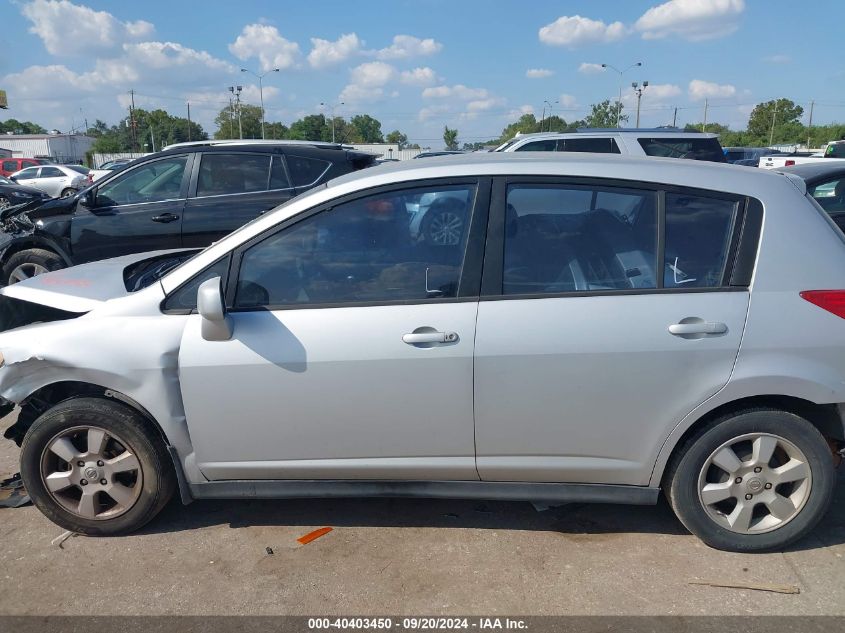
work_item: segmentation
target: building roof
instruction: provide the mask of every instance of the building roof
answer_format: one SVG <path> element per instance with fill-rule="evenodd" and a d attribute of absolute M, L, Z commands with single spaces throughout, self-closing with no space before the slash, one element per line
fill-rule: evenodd
<path fill-rule="evenodd" d="M 72 133 L 70 134 L 0 134 L 0 143 L 3 140 L 38 140 L 58 138 L 69 137 L 76 137 L 89 139 L 93 141 L 95 137 L 91 137 L 84 134 Z"/>

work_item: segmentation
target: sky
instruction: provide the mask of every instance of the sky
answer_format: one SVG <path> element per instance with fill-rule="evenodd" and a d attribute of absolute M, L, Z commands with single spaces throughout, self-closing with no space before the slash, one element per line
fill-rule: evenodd
<path fill-rule="evenodd" d="M 506 124 L 531 111 L 540 119 L 545 109 L 569 121 L 585 117 L 591 103 L 617 98 L 620 87 L 632 125 L 637 102 L 630 82 L 650 82 L 642 95 L 641 126 L 671 125 L 676 107 L 678 125 L 702 120 L 708 102 L 708 120 L 743 129 L 754 104 L 778 97 L 789 97 L 806 108 L 815 100 L 813 123 L 845 121 L 845 59 L 840 52 L 845 6 L 843 0 L 624 0 L 584 0 L 519 2 L 508 0 L 421 0 L 295 1 L 145 0 L 141 2 L 86 0 L 0 0 L 0 88 L 7 91 L 10 107 L 0 118 L 29 120 L 66 132 L 101 119 L 112 125 L 126 115 L 132 89 L 136 105 L 184 116 L 190 100 L 192 117 L 212 133 L 215 114 L 228 103 L 228 86 L 242 85 L 244 102 L 259 104 L 258 79 L 241 67 L 258 74 L 271 71 L 262 82 L 267 119 L 286 123 L 320 111 L 346 117 L 367 112 L 381 121 L 384 133 L 398 128 L 423 146 L 441 147 L 444 124 L 458 129 L 460 143 L 498 138 Z M 601 63 L 626 71 L 621 76 Z"/>

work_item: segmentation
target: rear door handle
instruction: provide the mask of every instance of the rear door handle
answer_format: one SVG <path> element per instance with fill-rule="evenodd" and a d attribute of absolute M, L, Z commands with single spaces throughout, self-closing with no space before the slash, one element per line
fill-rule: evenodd
<path fill-rule="evenodd" d="M 167 223 L 175 221 L 179 219 L 179 216 L 171 213 L 165 213 L 157 216 L 152 217 L 152 221 L 160 223 Z"/>
<path fill-rule="evenodd" d="M 677 323 L 669 326 L 668 331 L 674 335 L 703 334 L 719 334 L 727 332 L 727 324 L 720 322 L 695 322 L 691 323 Z"/>
<path fill-rule="evenodd" d="M 433 343 L 444 343 L 457 341 L 458 336 L 456 332 L 442 332 L 436 331 L 434 332 L 417 332 L 404 334 L 402 337 L 403 342 L 408 344 Z"/>

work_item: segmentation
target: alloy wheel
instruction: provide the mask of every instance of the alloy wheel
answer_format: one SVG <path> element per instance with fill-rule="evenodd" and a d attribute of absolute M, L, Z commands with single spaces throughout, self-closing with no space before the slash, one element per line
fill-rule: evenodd
<path fill-rule="evenodd" d="M 729 440 L 714 450 L 705 462 L 698 479 L 699 500 L 710 518 L 723 528 L 739 534 L 760 534 L 780 528 L 798 515 L 808 500 L 812 486 L 812 477 L 808 458 L 795 444 L 779 436 L 765 433 L 750 433 Z"/>
<path fill-rule="evenodd" d="M 430 222 L 428 232 L 432 242 L 435 244 L 445 246 L 454 246 L 459 244 L 461 238 L 463 226 L 463 219 L 454 213 L 444 211 L 436 214 Z"/>
<path fill-rule="evenodd" d="M 140 461 L 129 446 L 117 436 L 101 428 L 93 426 L 79 426 L 60 432 L 49 441 L 41 456 L 41 478 L 47 492 L 63 508 L 77 517 L 90 520 L 112 519 L 129 511 L 137 501 L 143 488 L 143 474 Z"/>
<path fill-rule="evenodd" d="M 16 267 L 9 275 L 9 284 L 16 283 L 47 272 L 49 271 L 45 266 L 35 263 L 23 263 Z"/>

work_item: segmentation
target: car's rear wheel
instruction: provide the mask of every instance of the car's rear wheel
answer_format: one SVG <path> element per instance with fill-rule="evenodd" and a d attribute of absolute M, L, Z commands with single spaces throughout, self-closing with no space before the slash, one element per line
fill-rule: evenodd
<path fill-rule="evenodd" d="M 60 197 L 63 198 L 69 197 L 75 195 L 78 191 L 77 189 L 73 188 L 65 188 L 61 193 Z"/>
<path fill-rule="evenodd" d="M 65 267 L 64 261 L 59 255 L 49 250 L 38 248 L 33 248 L 20 251 L 12 255 L 3 268 L 3 281 L 8 285 L 19 282 L 44 273 L 61 269 Z"/>
<path fill-rule="evenodd" d="M 21 475 L 26 488 L 36 506 L 53 522 L 73 532 L 89 535 L 109 535 L 135 531 L 156 516 L 172 495 L 175 486 L 173 470 L 162 439 L 136 411 L 121 403 L 99 398 L 76 398 L 56 405 L 36 420 L 26 434 L 21 449 Z"/>
<path fill-rule="evenodd" d="M 734 414 L 700 431 L 687 441 L 672 461 L 666 475 L 666 492 L 673 510 L 686 527 L 710 546 L 728 551 L 747 552 L 780 549 L 807 534 L 820 520 L 831 503 L 835 482 L 834 459 L 827 441 L 809 421 L 789 412 L 771 409 L 755 409 Z"/>
<path fill-rule="evenodd" d="M 0 211 L 1 211 L 11 206 L 9 199 L 6 196 L 0 195 Z"/>

